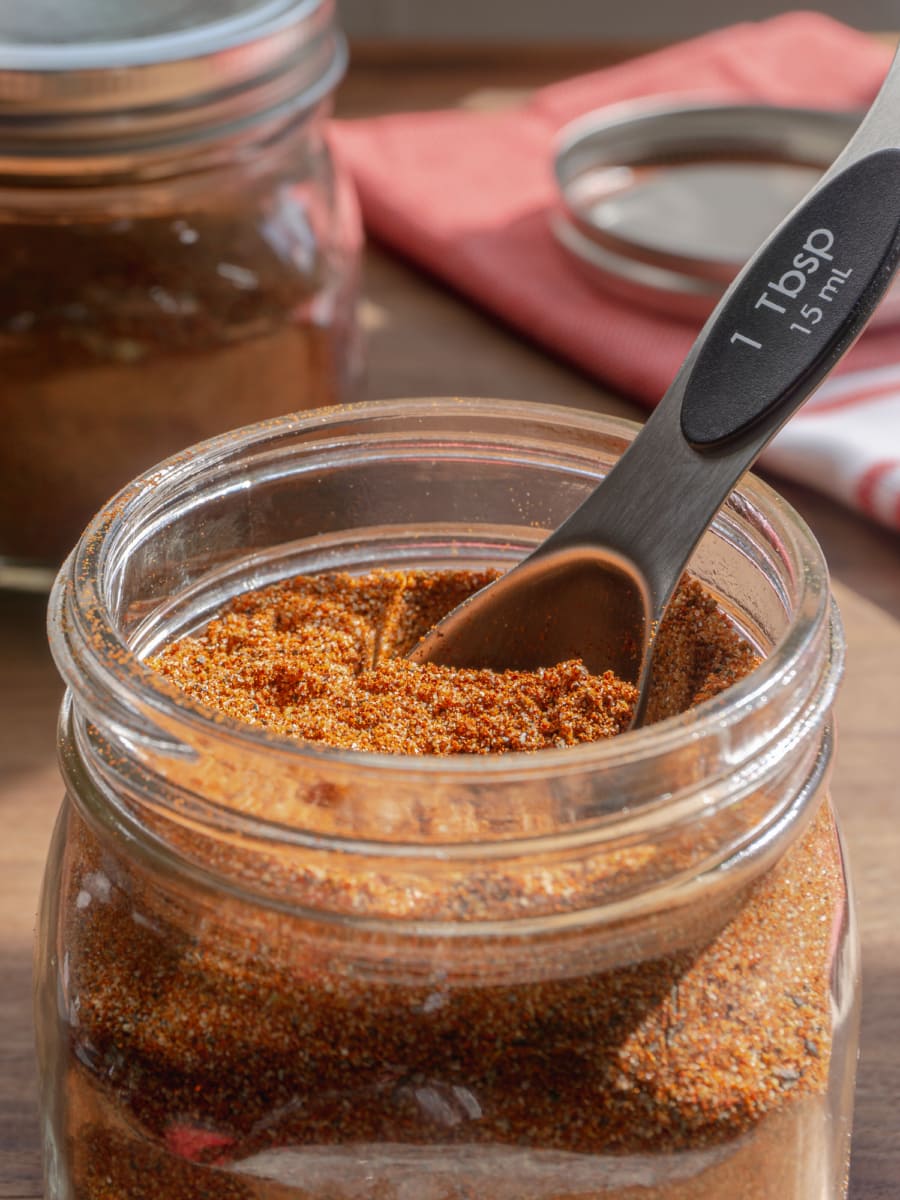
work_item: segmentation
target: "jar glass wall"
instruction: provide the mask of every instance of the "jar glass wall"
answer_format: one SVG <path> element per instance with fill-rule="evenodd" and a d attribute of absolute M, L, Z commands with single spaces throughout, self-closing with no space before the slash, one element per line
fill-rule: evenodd
<path fill-rule="evenodd" d="M 202 709 L 141 664 L 149 652 L 203 622 L 233 594 L 302 571 L 507 563 L 559 522 L 609 467 L 634 431 L 628 424 L 568 410 L 482 401 L 410 401 L 319 412 L 247 429 L 180 456 L 118 497 L 94 522 L 60 576 L 51 605 L 51 643 L 69 688 L 60 730 L 67 794 L 48 863 L 38 949 L 38 1015 L 48 1195 L 58 1197 L 330 1197 L 726 1200 L 836 1200 L 844 1195 L 856 1043 L 858 970 L 855 932 L 839 838 L 826 789 L 841 638 L 819 550 L 798 518 L 766 487 L 749 479 L 722 510 L 691 568 L 766 658 L 758 670 L 700 708 L 604 743 L 527 754 L 407 758 L 292 743 Z"/>
<path fill-rule="evenodd" d="M 333 91 L 344 69 L 345 53 L 328 0 L 302 5 L 283 4 L 288 50 L 251 22 L 238 44 L 218 48 L 211 32 L 187 28 L 153 39 L 137 35 L 111 49 L 76 43 L 55 48 L 62 69 L 32 72 L 28 91 L 15 85 L 21 71 L 0 72 L 0 362 L 4 377 L 5 436 L 0 450 L 0 565 L 13 580 L 12 565 L 58 564 L 100 504 L 135 475 L 186 445 L 251 421 L 347 399 L 357 360 L 354 324 L 361 232 L 352 186 L 330 156 L 324 133 Z M 105 64 L 132 51 L 137 63 L 132 67 Z M 264 88 L 258 73 L 264 69 L 273 76 Z M 63 104 L 52 89 L 69 89 Z M 135 8 L 138 31 L 148 23 Z"/>

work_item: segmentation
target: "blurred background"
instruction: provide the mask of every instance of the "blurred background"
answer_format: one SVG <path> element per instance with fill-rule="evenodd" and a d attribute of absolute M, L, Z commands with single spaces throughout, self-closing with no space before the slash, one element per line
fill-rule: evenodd
<path fill-rule="evenodd" d="M 419 0 L 337 0 L 342 20 L 351 37 L 419 40 L 442 39 L 450 40 L 565 41 L 584 38 L 605 39 L 641 39 L 652 33 L 653 39 L 669 39 L 687 36 L 742 20 L 758 20 L 798 7 L 770 0 L 743 3 L 738 0 L 682 0 L 678 3 L 659 4 L 658 0 L 631 0 L 627 5 L 606 0 L 456 0 L 450 4 Z M 866 30 L 894 29 L 898 21 L 898 0 L 823 0 L 814 9 Z"/>

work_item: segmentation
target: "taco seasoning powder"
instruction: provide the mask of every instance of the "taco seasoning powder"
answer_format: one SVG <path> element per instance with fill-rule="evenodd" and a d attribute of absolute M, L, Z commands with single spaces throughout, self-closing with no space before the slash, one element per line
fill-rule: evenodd
<path fill-rule="evenodd" d="M 811 824 L 776 864 L 692 940 L 648 953 L 622 946 L 615 961 L 565 971 L 548 961 L 517 979 L 436 968 L 419 978 L 385 970 L 359 970 L 340 948 L 329 951 L 286 915 L 224 894 L 199 907 L 177 890 L 160 889 L 146 868 L 124 856 L 82 816 L 70 811 L 65 889 L 66 1001 L 72 1010 L 66 1054 L 67 1146 L 76 1200 L 270 1200 L 600 1200 L 821 1200 L 815 1167 L 832 1050 L 829 968 L 845 896 L 839 851 L 829 809 L 821 805 Z M 207 708 L 278 733 L 374 754 L 453 755 L 542 749 L 611 737 L 627 727 L 635 689 L 611 676 L 592 677 L 577 663 L 507 675 L 408 664 L 400 657 L 437 618 L 490 578 L 490 573 L 409 571 L 300 578 L 239 597 L 205 628 L 160 651 L 150 665 Z M 334 861 L 327 875 L 276 854 L 246 857 L 237 837 L 222 852 L 233 874 L 261 873 L 301 907 L 365 916 L 475 921 L 531 913 L 549 915 L 603 900 L 612 880 L 641 872 L 647 851 L 638 837 L 606 856 L 509 867 L 474 883 L 401 888 L 390 874 L 354 878 L 353 862 Z M 697 583 L 686 583 L 661 630 L 652 713 L 658 719 L 711 697 L 751 671 L 759 660 Z M 208 852 L 187 826 L 178 833 L 160 818 L 159 830 L 190 859 Z M 273 800 L 264 789 L 243 799 L 246 812 L 269 817 Z M 486 835 L 476 800 L 451 823 Z M 323 787 L 313 800 L 327 813 L 348 803 L 338 789 Z M 689 836 L 672 845 L 688 867 L 697 848 Z"/>

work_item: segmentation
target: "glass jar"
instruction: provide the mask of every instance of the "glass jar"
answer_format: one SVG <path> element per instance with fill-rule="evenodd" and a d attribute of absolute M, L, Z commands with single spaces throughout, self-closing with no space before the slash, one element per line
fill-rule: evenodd
<path fill-rule="evenodd" d="M 832 702 L 842 662 L 841 632 L 820 551 L 798 516 L 766 486 L 748 476 L 696 551 L 691 569 L 766 657 L 759 669 L 699 708 L 604 743 L 518 754 L 439 758 L 380 755 L 291 742 L 202 708 L 142 664 L 148 652 L 205 622 L 232 595 L 299 572 L 510 563 L 561 521 L 607 471 L 635 432 L 627 422 L 554 407 L 472 400 L 382 402 L 269 421 L 193 449 L 132 485 L 98 515 L 61 572 L 51 600 L 51 644 L 68 689 L 59 730 L 67 793 L 47 863 L 37 954 L 37 1009 L 47 1187 L 50 1200 L 229 1197 L 264 1200 L 838 1200 L 845 1192 L 858 1022 L 858 951 L 842 851 L 826 786 L 832 750 Z"/>
<path fill-rule="evenodd" d="M 0 581 L 29 580 L 28 567 L 59 563 L 96 509 L 130 478 L 188 444 L 250 421 L 347 399 L 355 361 L 354 317 L 361 233 L 352 187 L 330 157 L 324 131 L 333 93 L 346 65 L 346 45 L 335 24 L 334 0 L 164 0 L 148 7 L 143 0 L 80 0 L 62 8 L 51 0 L 37 0 L 11 13 L 0 73 L 0 361 L 4 382 L 4 437 L 0 446 Z"/>

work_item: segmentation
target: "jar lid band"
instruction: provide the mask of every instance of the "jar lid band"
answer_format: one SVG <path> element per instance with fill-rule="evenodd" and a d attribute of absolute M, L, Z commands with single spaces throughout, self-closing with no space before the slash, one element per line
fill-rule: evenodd
<path fill-rule="evenodd" d="M 336 25 L 334 0 L 167 0 L 149 7 L 141 0 L 80 0 L 73 8 L 56 0 L 39 0 L 24 7 L 32 15 L 18 19 L 0 46 L 0 157 L 84 157 L 210 139 L 311 106 L 336 85 L 346 66 L 346 43 Z M 59 36 L 52 39 L 45 34 L 57 9 L 60 15 Z"/>

